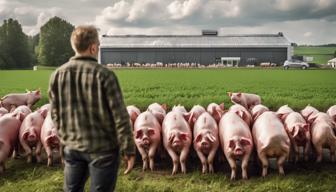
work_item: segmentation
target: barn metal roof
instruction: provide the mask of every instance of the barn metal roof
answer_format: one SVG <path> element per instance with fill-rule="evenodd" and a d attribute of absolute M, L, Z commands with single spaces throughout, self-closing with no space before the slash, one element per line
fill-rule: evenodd
<path fill-rule="evenodd" d="M 254 47 L 287 47 L 291 45 L 291 44 L 288 40 L 281 32 L 277 34 L 261 34 L 239 35 L 213 35 L 209 36 L 199 35 L 103 35 L 101 38 L 101 48 L 231 48 Z"/>

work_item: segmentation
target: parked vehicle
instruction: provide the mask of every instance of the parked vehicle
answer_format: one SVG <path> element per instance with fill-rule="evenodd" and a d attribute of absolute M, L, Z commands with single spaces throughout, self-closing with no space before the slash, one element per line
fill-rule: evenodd
<path fill-rule="evenodd" d="M 286 70 L 290 68 L 300 68 L 304 70 L 308 68 L 309 68 L 309 64 L 303 61 L 297 60 L 286 60 L 284 63 L 284 69 Z"/>

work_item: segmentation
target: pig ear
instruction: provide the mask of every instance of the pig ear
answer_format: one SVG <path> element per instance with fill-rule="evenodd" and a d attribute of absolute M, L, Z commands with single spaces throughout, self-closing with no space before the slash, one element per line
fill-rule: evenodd
<path fill-rule="evenodd" d="M 235 148 L 235 144 L 233 139 L 230 139 L 229 142 L 229 148 Z"/>
<path fill-rule="evenodd" d="M 26 92 L 28 93 L 32 92 L 26 88 Z"/>
<path fill-rule="evenodd" d="M 225 108 L 224 103 L 222 103 L 219 105 L 220 109 L 224 111 L 224 106 Z"/>
<path fill-rule="evenodd" d="M 207 134 L 207 138 L 208 138 L 210 142 L 214 143 L 216 140 L 216 139 L 213 134 L 209 133 Z"/>
<path fill-rule="evenodd" d="M 186 121 L 189 122 L 190 116 L 191 118 L 192 113 L 188 112 L 187 113 L 183 113 L 183 116 Z"/>
<path fill-rule="evenodd" d="M 309 132 L 310 130 L 310 125 L 307 123 L 303 125 L 302 128 L 303 128 L 305 132 Z"/>
<path fill-rule="evenodd" d="M 167 110 L 167 105 L 166 104 L 162 104 L 161 106 L 166 112 Z"/>
<path fill-rule="evenodd" d="M 175 136 L 175 134 L 171 133 L 170 134 L 168 140 L 170 142 L 172 142 L 174 140 Z"/>
<path fill-rule="evenodd" d="M 244 137 L 242 137 L 240 141 L 240 143 L 244 146 L 251 145 L 251 140 Z"/>
<path fill-rule="evenodd" d="M 281 119 L 283 122 L 285 120 L 288 114 L 278 113 L 277 115 L 279 119 Z"/>
<path fill-rule="evenodd" d="M 202 138 L 202 135 L 200 134 L 198 134 L 194 140 L 196 142 L 200 142 Z"/>
<path fill-rule="evenodd" d="M 135 138 L 137 139 L 141 138 L 143 134 L 142 130 L 138 130 L 136 131 L 135 132 Z"/>
<path fill-rule="evenodd" d="M 41 92 L 39 88 L 37 91 L 36 89 L 35 95 L 40 95 L 40 91 Z"/>
<path fill-rule="evenodd" d="M 313 115 L 312 114 L 312 113 L 308 116 L 307 121 L 308 123 L 312 124 L 315 120 L 317 118 L 317 114 Z"/>
<path fill-rule="evenodd" d="M 232 92 L 227 92 L 227 94 L 230 98 L 232 96 Z"/>
<path fill-rule="evenodd" d="M 180 135 L 180 139 L 183 140 L 187 140 L 188 137 L 186 133 L 181 133 Z"/>
<path fill-rule="evenodd" d="M 42 109 L 44 110 L 39 109 L 39 112 L 45 119 L 48 113 L 48 110 L 46 109 Z"/>
<path fill-rule="evenodd" d="M 134 112 L 133 113 L 132 111 L 131 116 L 130 118 L 133 123 L 134 123 L 138 116 L 138 114 Z"/>
<path fill-rule="evenodd" d="M 260 110 L 259 112 L 258 112 L 254 114 L 253 115 L 253 120 L 256 121 L 256 120 L 261 114 Z"/>
<path fill-rule="evenodd" d="M 150 135 L 154 135 L 155 133 L 155 129 L 151 128 L 148 129 L 148 134 Z"/>
<path fill-rule="evenodd" d="M 296 126 L 294 126 L 291 132 L 291 134 L 293 137 L 293 138 L 297 136 L 299 132 L 299 128 L 296 124 Z"/>
<path fill-rule="evenodd" d="M 237 95 L 239 97 L 241 97 L 242 93 L 240 92 L 238 92 Z"/>
<path fill-rule="evenodd" d="M 158 113 L 157 116 L 159 122 L 162 123 L 164 119 L 164 115 L 160 113 Z"/>
<path fill-rule="evenodd" d="M 16 115 L 16 118 L 22 122 L 24 120 L 25 116 L 22 112 L 18 112 Z"/>

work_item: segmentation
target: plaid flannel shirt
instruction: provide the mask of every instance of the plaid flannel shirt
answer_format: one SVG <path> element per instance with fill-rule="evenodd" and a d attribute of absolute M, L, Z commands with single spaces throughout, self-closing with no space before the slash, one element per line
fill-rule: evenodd
<path fill-rule="evenodd" d="M 76 56 L 60 67 L 52 74 L 49 85 L 49 100 L 51 104 L 51 115 L 60 136 L 62 145 L 70 149 L 91 153 L 96 153 L 107 152 L 120 149 L 122 155 L 130 155 L 135 154 L 135 148 L 132 131 L 130 124 L 129 116 L 124 103 L 120 87 L 117 78 L 113 72 L 98 64 L 96 59 L 90 57 Z"/>

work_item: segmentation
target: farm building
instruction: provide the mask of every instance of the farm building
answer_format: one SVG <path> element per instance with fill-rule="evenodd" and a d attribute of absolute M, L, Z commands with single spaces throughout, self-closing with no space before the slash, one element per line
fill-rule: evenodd
<path fill-rule="evenodd" d="M 262 62 L 269 62 L 281 64 L 292 56 L 292 48 L 291 44 L 285 36 L 281 32 L 277 34 L 262 34 L 240 35 L 218 35 L 217 31 L 204 30 L 201 35 L 104 35 L 101 37 L 100 54 L 99 58 L 101 64 L 116 63 L 124 64 L 129 63 L 183 63 L 197 63 L 205 65 L 210 64 L 238 65 L 238 66 L 258 64 Z"/>

